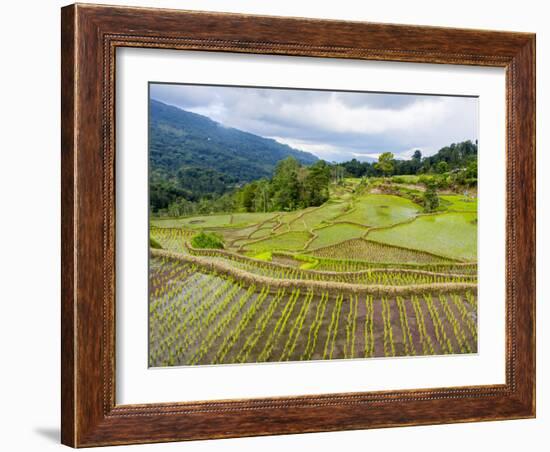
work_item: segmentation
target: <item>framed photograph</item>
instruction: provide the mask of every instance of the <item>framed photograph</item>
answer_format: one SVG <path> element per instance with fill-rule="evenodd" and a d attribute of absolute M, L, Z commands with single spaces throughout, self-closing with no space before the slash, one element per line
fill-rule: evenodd
<path fill-rule="evenodd" d="M 78 447 L 523 418 L 535 417 L 535 38 L 534 34 L 75 4 L 62 8 L 62 443 Z"/>

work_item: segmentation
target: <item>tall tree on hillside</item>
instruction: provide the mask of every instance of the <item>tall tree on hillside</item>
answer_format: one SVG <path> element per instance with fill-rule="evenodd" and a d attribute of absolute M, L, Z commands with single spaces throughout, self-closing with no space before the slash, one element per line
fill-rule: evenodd
<path fill-rule="evenodd" d="M 437 194 L 435 183 L 433 181 L 429 181 L 426 185 L 426 189 L 424 193 L 424 208 L 426 212 L 432 212 L 436 210 L 439 206 L 439 198 Z"/>
<path fill-rule="evenodd" d="M 307 176 L 304 181 L 304 202 L 305 206 L 318 206 L 329 200 L 329 185 L 331 174 L 330 169 L 326 162 L 321 160 L 308 168 Z"/>
<path fill-rule="evenodd" d="M 477 160 L 472 160 L 468 165 L 466 169 L 466 177 L 471 178 L 477 178 L 478 169 L 478 165 Z"/>
<path fill-rule="evenodd" d="M 239 193 L 240 198 L 239 200 L 240 204 L 246 212 L 252 212 L 256 211 L 256 196 L 257 186 L 258 186 L 257 182 L 253 182 L 245 185 Z"/>
<path fill-rule="evenodd" d="M 292 157 L 287 157 L 286 159 L 282 160 L 278 163 L 272 180 L 273 198 L 273 208 L 276 210 L 293 210 L 299 205 L 300 183 L 298 179 L 298 174 L 300 166 L 297 160 Z"/>
<path fill-rule="evenodd" d="M 255 202 L 254 207 L 254 211 L 259 212 L 267 212 L 272 209 L 271 200 L 271 187 L 270 182 L 266 179 L 262 179 L 255 184 L 255 194 L 254 198 Z"/>
<path fill-rule="evenodd" d="M 422 153 L 419 149 L 415 150 L 412 157 L 410 161 L 410 172 L 411 174 L 415 174 L 418 172 L 422 165 Z"/>
<path fill-rule="evenodd" d="M 330 171 L 333 183 L 339 183 L 343 182 L 345 175 L 346 169 L 344 165 L 340 164 L 335 164 L 331 167 Z"/>
<path fill-rule="evenodd" d="M 379 156 L 378 161 L 375 165 L 375 168 L 380 171 L 386 176 L 390 175 L 392 173 L 394 166 L 393 161 L 395 156 L 390 152 L 384 152 Z"/>

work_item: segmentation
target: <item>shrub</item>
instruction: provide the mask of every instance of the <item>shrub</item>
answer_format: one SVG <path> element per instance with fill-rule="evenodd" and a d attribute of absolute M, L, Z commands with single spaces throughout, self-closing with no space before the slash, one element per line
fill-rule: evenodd
<path fill-rule="evenodd" d="M 214 233 L 200 232 L 199 234 L 195 235 L 192 239 L 191 243 L 194 248 L 219 249 L 224 249 L 224 244 L 222 238 L 218 234 Z"/>
<path fill-rule="evenodd" d="M 449 179 L 445 174 L 444 176 L 443 174 L 436 177 L 434 177 L 433 181 L 438 189 L 448 189 L 450 185 L 450 183 Z"/>

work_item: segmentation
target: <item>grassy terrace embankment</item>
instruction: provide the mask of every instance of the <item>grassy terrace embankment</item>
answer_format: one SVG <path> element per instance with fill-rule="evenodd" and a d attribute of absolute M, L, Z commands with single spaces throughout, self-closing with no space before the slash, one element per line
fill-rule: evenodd
<path fill-rule="evenodd" d="M 213 259 L 203 256 L 188 255 L 162 250 L 150 250 L 153 257 L 178 260 L 186 264 L 196 266 L 198 269 L 233 278 L 234 280 L 248 285 L 267 286 L 274 288 L 289 288 L 296 287 L 326 291 L 332 293 L 349 292 L 357 294 L 400 294 L 406 294 L 432 292 L 458 292 L 475 290 L 477 286 L 475 278 L 470 275 L 441 274 L 411 270 L 383 269 L 379 271 L 372 270 L 350 273 L 302 271 L 282 266 L 278 267 L 289 272 L 283 277 L 273 277 L 242 269 L 235 265 L 228 259 Z M 415 284 L 407 284 L 407 276 L 416 276 L 419 283 Z M 266 274 L 273 273 L 274 268 L 270 268 Z M 434 282 L 423 282 L 430 279 Z M 304 274 L 311 276 L 303 278 Z M 355 280 L 363 282 L 352 282 Z"/>

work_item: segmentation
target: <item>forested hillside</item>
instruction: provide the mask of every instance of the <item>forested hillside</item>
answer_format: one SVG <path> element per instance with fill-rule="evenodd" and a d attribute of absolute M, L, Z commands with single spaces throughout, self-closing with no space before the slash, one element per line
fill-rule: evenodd
<path fill-rule="evenodd" d="M 299 162 L 306 165 L 314 163 L 319 159 L 311 154 L 297 150 L 273 140 L 232 128 L 226 127 L 204 116 L 182 110 L 151 99 L 150 104 L 149 143 L 150 184 L 150 204 L 153 211 L 164 208 L 177 199 L 182 197 L 189 201 L 198 201 L 204 198 L 215 198 L 247 182 L 272 175 L 277 163 L 288 157 L 293 157 Z"/>
<path fill-rule="evenodd" d="M 434 173 L 439 174 L 445 173 L 449 171 L 465 169 L 470 167 L 473 173 L 477 173 L 477 157 L 478 147 L 477 142 L 467 141 L 451 144 L 442 148 L 434 154 L 423 158 L 421 150 L 416 150 L 410 159 L 395 159 L 392 153 L 384 153 L 387 171 L 386 172 L 379 162 L 361 162 L 355 159 L 339 164 L 344 168 L 347 175 L 353 177 L 368 177 L 386 175 L 401 175 L 430 174 Z"/>

